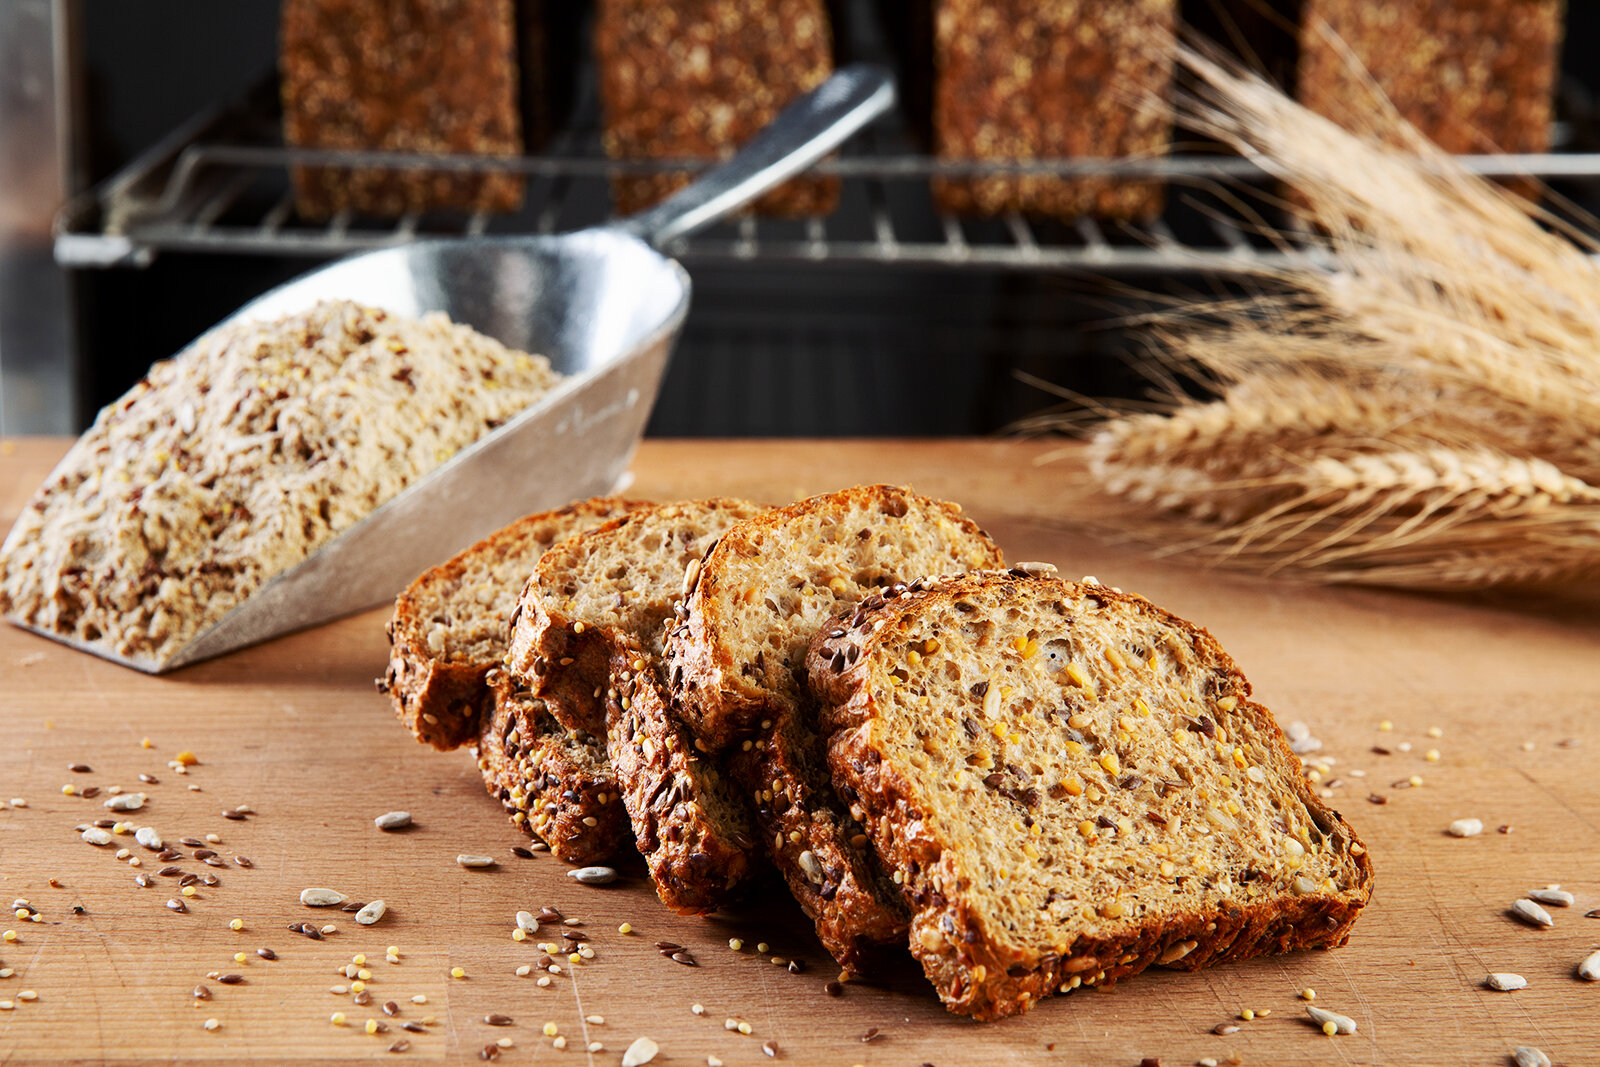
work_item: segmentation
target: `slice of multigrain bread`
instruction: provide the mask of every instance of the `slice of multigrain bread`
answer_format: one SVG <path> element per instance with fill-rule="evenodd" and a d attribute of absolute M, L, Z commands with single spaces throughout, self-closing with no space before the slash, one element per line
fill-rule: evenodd
<path fill-rule="evenodd" d="M 759 853 L 744 798 L 725 781 L 718 763 L 701 752 L 662 696 L 659 676 L 663 628 L 684 588 L 686 569 L 697 566 L 709 545 L 726 529 L 765 510 L 745 501 L 712 499 L 637 510 L 558 545 L 542 558 L 519 602 L 507 661 L 512 671 L 546 697 L 569 727 L 603 731 L 639 847 L 662 902 L 682 913 L 709 912 L 730 898 L 756 869 Z"/>
<path fill-rule="evenodd" d="M 420 741 L 445 751 L 474 740 L 493 700 L 485 676 L 505 658 L 509 620 L 522 587 L 538 560 L 553 544 L 640 506 L 637 502 L 596 498 L 519 519 L 417 578 L 398 597 L 387 630 L 391 644 L 390 663 L 377 688 L 389 694 L 399 718 Z"/>
<path fill-rule="evenodd" d="M 872 969 L 874 946 L 904 942 L 907 919 L 897 891 L 867 850 L 867 837 L 831 787 L 823 745 L 799 674 L 810 639 L 827 618 L 879 590 L 920 575 L 999 566 L 1000 550 L 954 505 L 923 498 L 896 486 L 864 486 L 806 500 L 730 528 L 685 583 L 691 589 L 667 642 L 673 701 L 705 744 L 728 746 L 730 771 L 752 801 L 764 844 L 825 946 L 847 970 Z"/>
<path fill-rule="evenodd" d="M 508 666 L 539 695 L 559 695 L 560 714 L 573 717 L 565 724 L 600 734 L 605 730 L 605 700 L 614 638 L 630 634 L 645 651 L 659 655 L 662 629 L 676 599 L 683 595 L 685 568 L 698 563 L 709 545 L 729 527 L 766 510 L 743 500 L 713 499 L 651 507 L 614 519 L 587 536 L 570 541 L 540 559 L 518 601 L 511 622 Z"/>
<path fill-rule="evenodd" d="M 880 598 L 826 625 L 806 657 L 811 686 L 819 696 L 833 775 L 894 872 L 912 909 L 911 947 L 949 1010 L 986 1020 L 1012 1015 L 1054 992 L 1111 982 L 1155 964 L 1187 969 L 1266 953 L 1342 944 L 1371 891 L 1371 861 L 1350 826 L 1316 799 L 1268 709 L 1249 701 L 1250 685 L 1213 637 L 1141 598 L 1094 585 L 1018 571 L 957 579 Z"/>
<path fill-rule="evenodd" d="M 504 804 L 514 824 L 547 844 L 555 857 L 579 865 L 600 863 L 624 852 L 630 843 L 629 827 L 616 778 L 599 738 L 562 727 L 550 713 L 547 702 L 525 691 L 503 669 L 490 672 L 488 685 L 493 694 L 493 709 L 482 724 L 475 751 L 487 790 Z"/>

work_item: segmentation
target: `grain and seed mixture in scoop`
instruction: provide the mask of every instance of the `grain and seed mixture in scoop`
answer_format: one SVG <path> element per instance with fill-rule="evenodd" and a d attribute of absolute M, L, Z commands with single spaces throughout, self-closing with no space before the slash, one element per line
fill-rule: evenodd
<path fill-rule="evenodd" d="M 173 359 L 156 364 L 139 384 L 100 414 L 29 503 L 0 550 L 0 610 L 29 625 L 130 657 L 166 658 L 278 573 L 293 566 L 412 483 L 546 393 L 560 379 L 544 358 L 519 352 L 435 313 L 415 320 L 347 302 L 328 302 L 277 321 L 241 323 L 212 331 Z"/>

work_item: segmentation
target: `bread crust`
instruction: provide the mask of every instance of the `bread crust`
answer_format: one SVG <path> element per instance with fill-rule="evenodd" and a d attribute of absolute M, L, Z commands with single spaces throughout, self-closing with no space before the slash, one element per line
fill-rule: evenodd
<path fill-rule="evenodd" d="M 713 759 L 696 750 L 691 735 L 669 708 L 655 676 L 643 653 L 628 641 L 618 639 L 613 646 L 612 694 L 606 701 L 606 748 L 620 783 L 638 849 L 645 859 L 659 899 L 678 914 L 704 914 L 732 900 L 762 863 L 754 830 L 742 801 L 718 785 L 721 772 Z"/>
<path fill-rule="evenodd" d="M 814 923 L 819 940 L 838 963 L 851 974 L 868 974 L 880 969 L 888 956 L 883 947 L 905 944 L 910 918 L 889 878 L 867 846 L 865 830 L 847 813 L 830 786 L 820 738 L 786 712 L 779 712 L 771 727 L 727 756 L 731 775 L 753 800 L 757 825 L 768 852 L 802 910 Z"/>
<path fill-rule="evenodd" d="M 548 702 L 531 695 L 502 670 L 495 670 L 490 682 L 494 708 L 479 732 L 476 753 L 487 791 L 502 802 L 516 827 L 547 844 L 553 856 L 578 866 L 604 862 L 624 852 L 632 840 L 617 781 L 599 738 L 563 730 L 550 714 Z"/>
<path fill-rule="evenodd" d="M 1342 816 L 1322 804 L 1303 777 L 1289 769 L 1299 766 L 1268 709 L 1249 700 L 1250 684 L 1210 634 L 1138 597 L 1095 586 L 1095 597 L 1152 614 L 1194 643 L 1221 678 L 1218 695 L 1231 695 L 1272 747 L 1275 765 L 1321 829 L 1344 837 L 1358 877 L 1348 891 L 1281 894 L 1268 900 L 1196 908 L 1153 922 L 1127 922 L 1107 935 L 1080 935 L 1065 952 L 1029 955 L 1022 949 L 1007 949 L 958 890 L 944 891 L 959 882 L 930 821 L 921 789 L 904 770 L 888 760 L 873 739 L 873 725 L 881 713 L 869 675 L 879 633 L 894 633 L 897 622 L 937 601 L 952 602 L 979 589 L 1017 587 L 1019 583 L 1055 582 L 1065 591 L 1074 584 L 1019 571 L 914 584 L 903 594 L 896 589 L 823 627 L 807 655 L 807 673 L 822 704 L 819 712 L 835 782 L 850 802 L 862 809 L 877 853 L 903 877 L 903 893 L 912 913 L 910 947 L 949 1010 L 986 1021 L 1026 1011 L 1040 998 L 1080 984 L 1109 984 L 1156 964 L 1185 969 L 1274 952 L 1341 946 L 1373 889 L 1370 857 Z"/>
<path fill-rule="evenodd" d="M 530 573 L 539 556 L 553 543 L 603 522 L 609 517 L 647 506 L 640 501 L 593 498 L 520 518 L 419 576 L 397 597 L 394 611 L 386 629 L 392 648 L 385 676 L 376 685 L 390 696 L 398 717 L 420 742 L 448 751 L 472 742 L 495 702 L 486 677 L 500 661 L 452 660 L 448 654 L 431 651 L 427 638 L 430 622 L 427 603 L 442 590 L 458 585 L 474 562 L 501 555 L 526 554 Z"/>

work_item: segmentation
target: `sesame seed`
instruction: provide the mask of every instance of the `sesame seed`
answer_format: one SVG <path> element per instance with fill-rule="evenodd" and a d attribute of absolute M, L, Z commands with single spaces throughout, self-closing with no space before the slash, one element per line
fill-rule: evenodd
<path fill-rule="evenodd" d="M 423 1005 L 428 1002 L 427 998 L 425 994 L 417 994 L 412 997 L 411 1000 L 414 1004 Z"/>
<path fill-rule="evenodd" d="M 531 965 L 524 964 L 516 968 L 515 974 L 520 977 L 526 977 L 531 973 L 532 969 Z"/>
<path fill-rule="evenodd" d="M 209 1018 L 203 1023 L 203 1028 L 207 1031 L 214 1031 L 220 1028 L 221 1024 L 220 1021 L 215 1018 Z"/>
<path fill-rule="evenodd" d="M 698 1003 L 696 1003 L 691 1006 L 692 1013 L 698 1016 L 705 1016 L 705 1010 L 704 1006 Z"/>

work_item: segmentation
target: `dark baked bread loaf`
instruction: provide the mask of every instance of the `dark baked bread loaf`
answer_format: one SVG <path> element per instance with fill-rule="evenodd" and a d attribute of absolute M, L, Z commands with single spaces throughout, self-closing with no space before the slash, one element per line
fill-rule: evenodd
<path fill-rule="evenodd" d="M 561 727 L 549 712 L 547 702 L 528 693 L 505 670 L 492 671 L 490 684 L 494 697 L 493 711 L 482 724 L 475 753 L 488 791 L 504 804 L 515 825 L 546 843 L 555 857 L 579 865 L 604 862 L 627 850 L 631 838 L 618 784 L 599 738 Z"/>
<path fill-rule="evenodd" d="M 936 0 L 934 117 L 935 151 L 942 159 L 1012 161 L 1040 158 L 1145 156 L 1166 153 L 1171 124 L 1157 100 L 1167 92 L 1172 77 L 1171 40 L 1177 0 L 1080 0 L 1069 5 L 1031 0 Z M 1068 219 L 1087 214 L 1119 219 L 1143 219 L 1159 214 L 1163 200 L 1161 186 L 1155 182 L 1098 178 L 1069 180 L 1045 176 L 934 180 L 935 199 L 942 210 L 988 215 L 1016 211 Z"/>
<path fill-rule="evenodd" d="M 721 159 L 769 124 L 789 102 L 823 82 L 833 69 L 830 24 L 824 0 L 684 0 L 672 4 L 648 0 L 598 0 L 594 34 L 604 118 L 604 145 L 610 157 L 625 159 Z M 757 200 L 755 211 L 783 215 L 813 215 L 831 212 L 839 196 L 837 180 L 806 178 L 793 180 Z M 683 173 L 621 177 L 613 183 L 617 211 L 626 214 L 648 207 L 688 181 Z"/>
<path fill-rule="evenodd" d="M 756 867 L 754 831 L 744 802 L 724 780 L 721 768 L 701 752 L 661 695 L 659 676 L 663 629 L 684 589 L 686 571 L 698 567 L 706 550 L 726 529 L 765 510 L 746 501 L 715 499 L 638 509 L 556 546 L 541 559 L 518 603 L 507 664 L 550 702 L 567 726 L 603 734 L 638 842 L 662 902 L 684 913 L 711 911 L 735 893 Z"/>
<path fill-rule="evenodd" d="M 828 616 L 905 577 L 1000 565 L 1000 550 L 954 505 L 931 500 L 894 486 L 864 486 L 806 500 L 747 521 L 727 531 L 690 579 L 683 620 L 667 638 L 673 702 L 706 745 L 730 747 L 729 769 L 751 800 L 765 847 L 827 949 L 850 971 L 869 968 L 875 944 L 903 942 L 904 909 L 866 847 L 866 835 L 834 793 L 800 673 L 809 641 Z"/>
<path fill-rule="evenodd" d="M 557 542 L 642 505 L 635 502 L 596 498 L 519 519 L 417 578 L 399 595 L 387 630 L 391 644 L 390 662 L 379 689 L 388 692 L 400 719 L 419 740 L 445 751 L 473 741 L 493 700 L 485 676 L 505 658 L 510 620 L 519 592 L 541 556 Z"/>
<path fill-rule="evenodd" d="M 1049 993 L 1115 981 L 1154 964 L 1183 968 L 1291 949 L 1340 945 L 1371 892 L 1371 861 L 1349 825 L 1316 798 L 1268 710 L 1250 701 L 1250 685 L 1211 635 L 1134 595 L 1017 571 L 888 591 L 822 628 L 806 659 L 836 783 L 849 799 L 912 908 L 911 947 L 950 1011 L 990 1020 L 1021 1012 Z"/>
<path fill-rule="evenodd" d="M 525 150 L 519 24 L 513 0 L 286 0 L 281 13 L 280 67 L 285 139 L 291 146 L 330 149 L 515 156 Z M 324 218 L 344 208 L 382 216 L 438 208 L 513 211 L 521 205 L 525 180 L 515 172 L 473 173 L 411 169 L 295 167 L 293 174 L 298 210 L 310 218 Z"/>
<path fill-rule="evenodd" d="M 1487 152 L 1536 153 L 1548 150 L 1554 88 L 1563 30 L 1562 0 L 1413 0 L 1404 4 L 1375 4 L 1361 0 L 1303 0 L 1297 96 L 1309 108 L 1346 125 L 1370 105 L 1370 92 L 1362 83 L 1369 75 L 1402 115 L 1430 140 L 1451 153 Z M 1345 52 L 1353 54 L 1365 71 L 1352 70 Z M 1338 37 L 1331 40 L 1323 26 Z"/>

